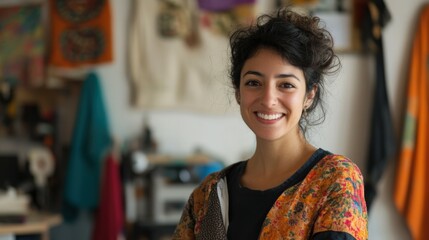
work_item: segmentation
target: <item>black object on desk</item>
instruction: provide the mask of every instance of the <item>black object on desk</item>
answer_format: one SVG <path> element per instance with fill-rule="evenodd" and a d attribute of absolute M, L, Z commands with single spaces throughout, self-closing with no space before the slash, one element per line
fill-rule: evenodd
<path fill-rule="evenodd" d="M 159 240 L 163 238 L 164 237 L 171 237 L 173 234 L 177 224 L 169 223 L 164 223 L 142 222 L 136 222 L 134 225 L 132 240 L 136 239 L 137 240 L 141 236 L 149 237 L 147 238 L 150 240 Z"/>
<path fill-rule="evenodd" d="M 6 189 L 9 187 L 15 187 L 15 188 L 19 185 L 20 181 L 21 173 L 19 167 L 19 163 L 18 156 L 13 154 L 0 154 L 0 189 Z"/>

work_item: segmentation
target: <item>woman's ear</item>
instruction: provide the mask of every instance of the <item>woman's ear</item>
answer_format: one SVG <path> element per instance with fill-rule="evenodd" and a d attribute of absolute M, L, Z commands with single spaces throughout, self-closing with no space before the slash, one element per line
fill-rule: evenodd
<path fill-rule="evenodd" d="M 304 103 L 304 109 L 305 109 L 309 108 L 312 104 L 316 95 L 318 89 L 316 84 L 312 88 L 306 95 Z"/>
<path fill-rule="evenodd" d="M 238 104 L 240 105 L 241 101 L 240 103 L 240 94 L 239 90 L 235 90 L 235 97 Z"/>

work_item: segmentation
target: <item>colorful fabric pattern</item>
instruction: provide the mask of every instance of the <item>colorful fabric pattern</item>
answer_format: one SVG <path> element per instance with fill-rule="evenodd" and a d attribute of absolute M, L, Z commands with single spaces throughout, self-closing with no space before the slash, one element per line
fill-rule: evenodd
<path fill-rule="evenodd" d="M 0 8 L 0 37 L 1 41 L 0 48 L 0 82 L 5 82 L 10 86 L 14 86 L 18 84 L 22 86 L 30 86 L 34 87 L 43 85 L 45 76 L 44 68 L 45 66 L 44 58 L 46 45 L 44 36 L 45 32 L 42 19 L 42 5 L 29 5 L 27 6 L 12 6 Z"/>
<path fill-rule="evenodd" d="M 359 240 L 368 239 L 367 222 L 367 210 L 364 198 L 364 187 L 362 175 L 358 167 L 348 159 L 339 155 L 328 155 L 315 165 L 303 181 L 289 188 L 278 198 L 265 219 L 259 239 L 309 239 L 320 234 L 331 232 L 340 232 Z M 176 229 L 173 239 L 226 239 L 225 229 L 218 229 L 223 224 L 216 187 L 221 178 L 225 177 L 228 168 L 218 173 L 210 175 L 192 194 L 184 210 L 181 220 Z"/>
<path fill-rule="evenodd" d="M 429 193 L 427 186 L 429 179 L 427 162 L 429 157 L 428 145 L 429 141 L 428 114 L 429 64 L 429 5 L 425 5 L 422 9 L 412 48 L 410 68 L 408 80 L 407 106 L 405 115 L 402 142 L 397 168 L 394 198 L 395 205 L 405 219 L 414 240 L 420 240 L 427 239 L 427 235 L 429 210 L 427 207 L 427 197 Z"/>
<path fill-rule="evenodd" d="M 231 33 L 237 26 L 241 26 L 248 25 L 255 19 L 255 0 L 235 0 L 223 1 L 202 0 L 198 1 L 200 12 L 201 26 L 205 28 L 215 34 L 220 35 L 228 38 Z"/>
<path fill-rule="evenodd" d="M 113 60 L 112 51 L 112 33 L 110 5 L 108 0 L 88 0 L 84 1 L 62 0 L 50 0 L 51 26 L 51 44 L 52 46 L 50 54 L 49 63 L 54 67 L 72 68 L 109 62 Z"/>

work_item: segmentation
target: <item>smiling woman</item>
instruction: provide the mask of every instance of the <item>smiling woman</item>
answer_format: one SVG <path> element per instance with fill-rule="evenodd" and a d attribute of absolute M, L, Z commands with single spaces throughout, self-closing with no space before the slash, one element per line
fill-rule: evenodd
<path fill-rule="evenodd" d="M 360 240 L 367 239 L 367 211 L 364 197 L 363 180 L 359 168 L 347 157 L 333 153 L 310 144 L 305 137 L 306 127 L 319 123 L 325 117 L 310 119 L 316 108 L 321 108 L 324 81 L 325 75 L 337 71 L 340 65 L 337 57 L 334 53 L 332 38 L 329 32 L 320 26 L 320 21 L 317 17 L 298 14 L 286 8 L 280 10 L 274 15 L 266 15 L 259 17 L 256 25 L 237 30 L 230 38 L 231 50 L 231 68 L 230 75 L 243 120 L 256 136 L 256 150 L 250 159 L 236 163 L 207 177 L 199 187 L 194 190 L 184 210 L 173 239 L 356 239 Z"/>
<path fill-rule="evenodd" d="M 278 139 L 286 135 L 291 131 L 295 131 L 298 135 L 297 127 L 303 110 L 310 105 L 315 95 L 315 87 L 306 95 L 306 85 L 303 71 L 299 68 L 292 65 L 281 57 L 277 52 L 268 48 L 261 48 L 251 57 L 247 60 L 243 66 L 239 89 L 236 95 L 239 102 L 242 116 L 244 120 L 251 130 L 256 134 L 257 138 L 272 140 Z"/>

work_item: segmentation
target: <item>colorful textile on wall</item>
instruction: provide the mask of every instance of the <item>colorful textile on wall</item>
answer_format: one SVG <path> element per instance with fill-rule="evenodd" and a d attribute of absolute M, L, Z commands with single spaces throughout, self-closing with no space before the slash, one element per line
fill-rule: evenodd
<path fill-rule="evenodd" d="M 199 10 L 197 0 L 133 0 L 131 24 L 128 47 L 128 60 L 133 93 L 133 105 L 150 109 L 177 109 L 199 111 L 213 113 L 224 113 L 230 109 L 231 105 L 235 105 L 235 98 L 229 82 L 227 69 L 228 55 L 228 38 L 223 34 L 218 34 L 207 23 L 207 14 L 216 14 L 218 13 Z M 255 17 L 253 11 L 249 10 L 247 16 Z"/>
<path fill-rule="evenodd" d="M 0 37 L 1 41 L 0 48 L 0 83 L 4 83 L 11 87 L 15 87 L 18 83 L 22 86 L 30 86 L 34 87 L 43 85 L 45 76 L 44 68 L 45 66 L 44 58 L 45 54 L 45 28 L 43 24 L 42 9 L 42 5 L 38 4 L 34 5 L 0 7 Z"/>
<path fill-rule="evenodd" d="M 107 152 L 111 147 L 111 139 L 108 116 L 104 102 L 104 98 L 98 76 L 94 73 L 90 73 L 84 81 L 80 95 L 73 134 L 64 187 L 64 194 L 63 215 L 65 220 L 70 221 L 74 220 L 81 209 L 89 210 L 93 210 L 97 207 L 99 203 L 101 171 L 103 161 Z"/>
<path fill-rule="evenodd" d="M 226 1 L 204 0 L 199 0 L 198 5 L 201 12 L 202 26 L 209 29 L 214 33 L 224 35 L 226 38 L 234 30 L 235 26 L 245 25 L 250 23 L 254 18 L 254 10 L 255 0 L 230 0 Z"/>
<path fill-rule="evenodd" d="M 87 0 L 83 1 L 63 0 L 50 0 L 51 30 L 51 49 L 50 53 L 49 64 L 56 67 L 71 68 L 103 63 L 112 61 L 112 35 L 111 16 L 109 0 Z"/>
<path fill-rule="evenodd" d="M 240 5 L 252 5 L 254 4 L 256 0 L 226 0 L 222 1 L 216 0 L 198 0 L 198 4 L 199 8 L 206 11 L 210 11 L 214 12 L 219 11 L 228 11 Z"/>
<path fill-rule="evenodd" d="M 397 167 L 394 196 L 394 202 L 401 215 L 405 218 L 406 222 L 411 233 L 412 239 L 417 240 L 427 239 L 427 232 L 429 225 L 429 209 L 427 204 L 429 193 L 428 185 L 429 181 L 428 163 L 429 155 L 428 143 L 429 143 L 428 113 L 429 109 L 428 101 L 429 93 L 429 67 L 428 63 L 429 59 L 429 5 L 425 5 L 422 9 L 412 46 L 410 69 L 408 79 L 407 104 L 404 119 L 402 142 Z"/>

